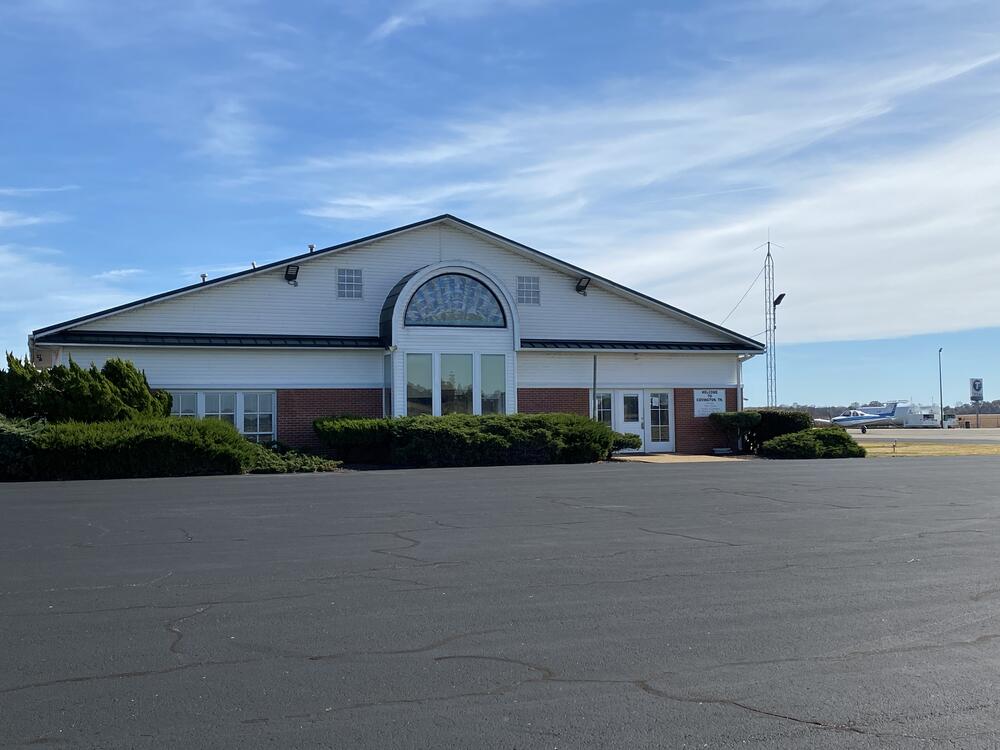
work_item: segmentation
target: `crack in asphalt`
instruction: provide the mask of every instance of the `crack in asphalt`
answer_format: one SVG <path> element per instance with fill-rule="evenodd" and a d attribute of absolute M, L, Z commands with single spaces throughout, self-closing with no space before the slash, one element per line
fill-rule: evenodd
<path fill-rule="evenodd" d="M 0 694 L 8 694 L 36 688 L 41 688 L 67 684 L 82 683 L 105 680 L 136 678 L 163 675 L 190 669 L 258 663 L 263 659 L 234 659 L 232 660 L 209 660 L 176 665 L 165 668 L 147 670 L 100 674 L 61 678 L 45 681 L 24 684 L 6 688 L 0 688 Z"/>
<path fill-rule="evenodd" d="M 646 533 L 665 536 L 682 538 L 697 541 L 712 543 L 716 545 L 722 545 L 732 547 L 748 546 L 717 539 L 706 538 L 674 532 L 663 531 L 639 527 L 638 530 Z"/>
<path fill-rule="evenodd" d="M 326 594 L 321 593 L 282 595 L 249 599 L 234 599 L 212 600 L 171 604 L 147 604 L 87 610 L 47 610 L 36 612 L 22 612 L 0 613 L 0 617 L 46 617 L 72 615 L 86 615 L 145 610 L 149 609 L 160 610 L 183 609 L 203 606 L 253 604 L 275 601 L 318 597 Z"/>
<path fill-rule="evenodd" d="M 575 509 L 579 509 L 596 510 L 602 512 L 614 514 L 625 515 L 631 517 L 639 517 L 636 512 L 629 510 L 620 509 L 628 506 L 601 506 L 595 505 L 575 504 L 567 501 L 572 500 L 593 499 L 588 497 L 572 497 L 568 498 L 547 496 L 536 496 L 536 499 L 543 500 L 547 502 Z"/>
<path fill-rule="evenodd" d="M 179 655 L 183 653 L 179 649 L 179 645 L 183 637 L 183 633 L 179 628 L 180 623 L 187 621 L 204 613 L 210 610 L 213 605 L 207 605 L 197 608 L 194 612 L 167 622 L 164 627 L 172 634 L 172 641 L 169 646 L 168 652 Z"/>
<path fill-rule="evenodd" d="M 814 719 L 807 719 L 757 707 L 732 699 L 675 695 L 651 686 L 646 680 L 639 679 L 632 683 L 644 692 L 658 698 L 666 699 L 675 702 L 720 705 L 738 708 L 758 715 L 785 720 L 822 729 L 864 734 L 868 734 L 867 730 L 848 724 L 834 724 Z"/>
<path fill-rule="evenodd" d="M 324 661 L 340 659 L 355 656 L 366 656 L 409 655 L 423 653 L 435 650 L 456 641 L 480 635 L 507 632 L 503 629 L 488 629 L 484 630 L 471 631 L 454 634 L 428 644 L 407 649 L 360 651 L 347 651 L 324 655 L 315 655 L 306 657 L 311 661 Z"/>

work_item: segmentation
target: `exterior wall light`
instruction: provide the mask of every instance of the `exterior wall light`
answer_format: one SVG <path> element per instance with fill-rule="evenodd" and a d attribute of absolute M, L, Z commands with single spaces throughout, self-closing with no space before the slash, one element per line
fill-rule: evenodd
<path fill-rule="evenodd" d="M 297 278 L 299 271 L 299 265 L 291 264 L 286 267 L 284 275 L 285 281 L 294 286 L 298 286 Z"/>
<path fill-rule="evenodd" d="M 591 277 L 582 277 L 577 281 L 575 289 L 577 293 L 586 296 L 587 291 L 586 291 L 591 281 Z"/>

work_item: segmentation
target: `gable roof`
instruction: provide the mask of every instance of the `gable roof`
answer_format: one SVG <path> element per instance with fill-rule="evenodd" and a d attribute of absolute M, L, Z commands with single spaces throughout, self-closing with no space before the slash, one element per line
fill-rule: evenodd
<path fill-rule="evenodd" d="M 159 301 L 183 295 L 277 268 L 292 263 L 308 260 L 328 254 L 362 245 L 419 228 L 441 223 L 451 223 L 461 228 L 483 236 L 508 248 L 558 270 L 589 278 L 599 285 L 642 304 L 662 310 L 727 336 L 741 343 L 744 351 L 764 352 L 765 347 L 762 343 L 687 312 L 601 276 L 450 214 L 437 216 L 328 247 L 290 257 L 202 282 L 188 285 L 34 330 L 33 339 L 42 344 L 47 335 L 93 320 Z"/>

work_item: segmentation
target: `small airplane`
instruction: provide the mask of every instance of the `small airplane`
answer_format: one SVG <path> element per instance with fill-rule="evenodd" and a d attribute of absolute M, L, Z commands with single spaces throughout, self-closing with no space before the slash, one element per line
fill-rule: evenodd
<path fill-rule="evenodd" d="M 892 425 L 903 426 L 904 418 L 909 409 L 909 404 L 905 402 L 889 402 L 883 407 L 861 407 L 847 410 L 830 420 L 818 419 L 814 421 L 825 424 L 832 424 L 844 427 L 860 427 L 861 433 L 866 433 L 869 426 L 880 425 Z"/>

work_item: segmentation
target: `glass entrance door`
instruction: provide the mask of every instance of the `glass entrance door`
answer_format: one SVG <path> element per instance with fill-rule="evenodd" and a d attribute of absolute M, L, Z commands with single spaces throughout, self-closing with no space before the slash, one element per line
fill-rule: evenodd
<path fill-rule="evenodd" d="M 647 439 L 647 449 L 651 452 L 663 452 L 672 451 L 674 446 L 672 425 L 673 399 L 672 390 L 645 390 L 648 432 Z"/>
<path fill-rule="evenodd" d="M 624 433 L 630 433 L 638 435 L 644 444 L 640 451 L 645 449 L 645 421 L 643 391 L 620 391 L 617 393 L 620 419 L 617 430 Z"/>

